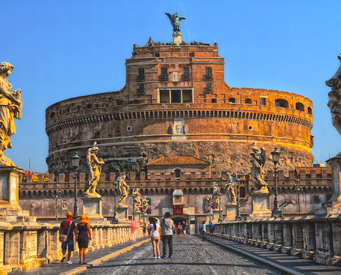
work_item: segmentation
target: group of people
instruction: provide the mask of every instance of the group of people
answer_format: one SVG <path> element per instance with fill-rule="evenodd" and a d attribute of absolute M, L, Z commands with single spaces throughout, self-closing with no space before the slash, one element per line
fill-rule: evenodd
<path fill-rule="evenodd" d="M 182 225 L 179 221 L 178 225 L 175 225 L 174 228 L 174 231 L 173 229 L 174 235 L 176 231 L 178 237 L 182 237 L 181 236 L 182 233 L 186 239 L 187 229 L 187 225 L 184 220 Z"/>
<path fill-rule="evenodd" d="M 92 235 L 91 228 L 89 224 L 89 217 L 82 215 L 76 219 L 79 221 L 76 223 L 72 221 L 73 215 L 70 211 L 67 214 L 67 219 L 61 222 L 59 230 L 59 235 L 67 235 L 67 240 L 62 243 L 62 250 L 63 256 L 60 262 L 64 262 L 67 256 L 67 264 L 72 264 L 71 260 L 70 260 L 72 252 L 74 251 L 74 240 L 78 242 L 79 254 L 79 264 L 86 264 L 85 260 L 89 243 L 89 240 L 92 240 Z M 66 251 L 69 253 L 66 256 Z"/>
<path fill-rule="evenodd" d="M 205 221 L 203 222 L 201 224 L 201 221 L 198 225 L 198 229 L 199 233 L 202 237 L 202 240 L 205 240 L 206 239 L 205 235 L 207 231 L 206 228 L 206 223 Z M 210 220 L 209 224 L 209 228 L 211 236 L 213 236 L 214 230 L 215 230 L 215 226 Z"/>

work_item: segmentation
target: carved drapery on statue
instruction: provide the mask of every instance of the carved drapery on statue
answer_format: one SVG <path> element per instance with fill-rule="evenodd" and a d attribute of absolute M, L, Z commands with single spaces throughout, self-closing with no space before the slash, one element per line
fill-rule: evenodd
<path fill-rule="evenodd" d="M 88 149 L 87 158 L 87 162 L 89 170 L 89 177 L 88 188 L 85 192 L 83 196 L 87 198 L 100 198 L 101 196 L 96 192 L 96 188 L 99 180 L 102 169 L 102 165 L 106 164 L 105 163 L 102 158 L 98 158 L 96 154 L 97 154 L 99 149 L 96 145 L 96 141 L 92 147 Z"/>
<path fill-rule="evenodd" d="M 215 182 L 211 187 L 213 188 L 212 199 L 213 210 L 220 210 L 221 208 L 221 198 L 222 194 L 220 193 L 218 185 L 217 186 Z"/>
<path fill-rule="evenodd" d="M 207 195 L 205 198 L 205 212 L 208 213 L 212 213 L 212 195 Z"/>
<path fill-rule="evenodd" d="M 10 142 L 10 138 L 16 131 L 15 129 L 14 118 L 21 119 L 22 110 L 21 93 L 20 88 L 12 92 L 12 85 L 8 82 L 6 78 L 10 75 L 14 67 L 9 63 L 3 61 L 0 65 L 0 165 L 9 166 L 14 166 L 14 163 L 2 153 L 8 148 L 13 148 Z"/>
<path fill-rule="evenodd" d="M 227 172 L 227 176 L 225 188 L 229 203 L 232 204 L 236 204 L 236 200 L 235 189 L 234 184 L 235 186 L 235 178 L 230 175 L 232 174 L 228 173 Z"/>
<path fill-rule="evenodd" d="M 134 189 L 132 193 L 133 200 L 134 204 L 134 212 L 139 213 L 140 211 L 141 203 L 142 205 L 141 199 L 141 195 L 138 189 Z"/>
<path fill-rule="evenodd" d="M 327 86 L 332 88 L 332 89 L 328 94 L 329 99 L 328 106 L 332 115 L 332 124 L 341 135 L 341 64 L 335 74 L 331 79 L 326 81 Z M 341 55 L 341 53 L 338 57 L 341 63 Z"/>
<path fill-rule="evenodd" d="M 265 173 L 264 168 L 266 160 L 266 150 L 262 147 L 260 152 L 257 147 L 253 147 L 252 150 L 253 152 L 249 153 L 252 157 L 251 161 L 252 165 L 251 170 L 251 180 L 256 183 L 257 186 L 259 190 L 258 191 L 264 192 L 268 192 L 267 185 L 267 184 L 264 180 Z"/>
<path fill-rule="evenodd" d="M 146 214 L 149 207 L 149 202 L 146 197 L 147 196 L 144 196 L 142 201 L 142 205 L 143 209 L 142 211 L 145 215 Z"/>
<path fill-rule="evenodd" d="M 126 198 L 128 197 L 128 193 L 129 187 L 125 181 L 126 177 L 125 175 L 118 177 L 116 181 L 117 181 L 119 190 L 121 196 L 119 200 L 119 207 L 127 208 L 128 207 L 125 203 Z"/>

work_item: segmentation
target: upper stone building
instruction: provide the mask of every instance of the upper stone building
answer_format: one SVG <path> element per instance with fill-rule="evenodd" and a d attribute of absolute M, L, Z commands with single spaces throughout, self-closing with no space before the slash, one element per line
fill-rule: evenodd
<path fill-rule="evenodd" d="M 177 41 L 170 43 L 156 43 L 150 38 L 147 44 L 143 46 L 133 45 L 132 57 L 126 60 L 126 85 L 119 91 L 96 94 L 68 99 L 54 104 L 46 109 L 46 132 L 49 138 L 49 151 L 47 162 L 50 173 L 67 173 L 72 171 L 71 158 L 75 151 L 81 156 L 81 172 L 87 172 L 86 157 L 87 150 L 96 140 L 99 147 L 98 156 L 104 159 L 103 172 L 146 171 L 147 164 L 163 157 L 191 157 L 209 163 L 211 170 L 249 173 L 251 165 L 249 161 L 252 144 L 256 142 L 258 147 L 264 147 L 269 157 L 275 146 L 281 150 L 280 169 L 287 170 L 297 167 L 311 166 L 313 159 L 311 151 L 313 144 L 311 133 L 313 125 L 313 108 L 311 99 L 292 93 L 274 90 L 250 88 L 233 88 L 225 83 L 224 70 L 225 60 L 219 55 L 217 42 L 212 45 L 200 42 L 187 43 L 176 37 Z M 268 160 L 266 169 L 270 169 L 273 162 Z"/>

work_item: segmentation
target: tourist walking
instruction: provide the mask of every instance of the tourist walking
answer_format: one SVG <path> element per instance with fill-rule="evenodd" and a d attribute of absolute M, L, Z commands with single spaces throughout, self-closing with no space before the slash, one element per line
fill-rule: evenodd
<path fill-rule="evenodd" d="M 74 251 L 74 230 L 76 225 L 75 224 L 72 220 L 72 216 L 73 217 L 71 212 L 67 212 L 67 216 L 66 214 L 67 219 L 61 222 L 59 230 L 60 240 L 62 243 L 62 252 L 63 256 L 61 260 L 63 263 L 66 257 L 66 251 L 68 251 L 67 258 L 67 264 L 72 264 L 71 260 L 70 260 L 72 252 Z"/>
<path fill-rule="evenodd" d="M 210 220 L 209 227 L 211 236 L 213 236 L 214 230 L 215 230 L 215 226 Z"/>
<path fill-rule="evenodd" d="M 151 229 L 150 224 L 149 222 L 147 226 L 148 235 L 150 238 L 151 233 Z"/>
<path fill-rule="evenodd" d="M 203 227 L 201 221 L 198 225 L 198 229 L 200 236 L 202 233 L 202 229 Z"/>
<path fill-rule="evenodd" d="M 160 234 L 159 229 L 160 231 L 160 226 L 156 219 L 155 218 L 151 218 L 149 219 L 151 231 L 151 240 L 153 247 L 153 251 L 154 255 L 153 259 L 159 259 L 160 257 L 159 242 L 160 244 Z"/>
<path fill-rule="evenodd" d="M 81 215 L 78 219 L 78 223 L 76 227 L 75 226 L 75 231 L 76 241 L 78 242 L 79 252 L 80 264 L 86 264 L 85 260 L 87 252 L 89 242 L 92 238 L 92 234 L 91 229 L 89 224 L 89 220 L 85 215 Z"/>
<path fill-rule="evenodd" d="M 145 222 L 143 225 L 143 235 L 146 236 L 147 230 L 147 226 Z"/>
<path fill-rule="evenodd" d="M 202 240 L 204 241 L 206 238 L 205 234 L 206 232 L 206 225 L 205 220 L 202 225 Z"/>
<path fill-rule="evenodd" d="M 172 244 L 173 238 L 173 230 L 174 224 L 172 220 L 170 218 L 170 212 L 166 212 L 161 222 L 162 235 L 163 249 L 163 254 L 161 258 L 166 258 L 167 246 L 168 244 L 169 254 L 169 258 L 172 258 L 173 252 L 173 242 Z"/>
<path fill-rule="evenodd" d="M 178 238 L 182 236 L 181 235 L 182 227 L 180 221 L 177 226 L 177 234 Z"/>
<path fill-rule="evenodd" d="M 187 230 L 187 225 L 185 221 L 183 221 L 182 229 L 184 237 L 185 238 L 186 238 Z"/>

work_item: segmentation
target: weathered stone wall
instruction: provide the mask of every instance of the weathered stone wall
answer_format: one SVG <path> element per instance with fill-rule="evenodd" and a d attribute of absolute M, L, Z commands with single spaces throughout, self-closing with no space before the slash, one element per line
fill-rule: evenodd
<path fill-rule="evenodd" d="M 299 257 L 311 259 L 320 264 L 341 266 L 341 247 L 340 243 L 341 229 L 341 223 L 337 215 L 326 218 L 315 216 L 309 216 L 298 218 L 287 218 L 275 219 L 273 218 L 247 221 L 223 223 L 216 225 L 215 235 L 219 237 L 247 244 L 280 252 Z"/>
<path fill-rule="evenodd" d="M 296 94 L 273 90 L 246 88 L 230 88 L 224 81 L 224 58 L 218 56 L 218 46 L 199 43 L 184 44 L 179 46 L 157 43 L 153 46 L 134 47 L 132 58 L 126 60 L 126 84 L 121 91 L 79 97 L 55 103 L 46 110 L 46 131 L 49 137 L 49 153 L 47 160 L 50 173 L 58 174 L 72 171 L 70 158 L 76 150 L 82 159 L 80 171 L 87 172 L 85 160 L 86 151 L 96 140 L 100 149 L 98 155 L 107 163 L 103 167 L 103 172 L 145 171 L 145 164 L 160 157 L 177 156 L 191 156 L 210 160 L 216 170 L 233 169 L 239 172 L 249 161 L 250 144 L 256 142 L 267 149 L 269 155 L 275 146 L 280 147 L 286 171 L 298 166 L 310 166 L 313 159 L 310 148 L 314 145 L 310 133 L 313 124 L 312 109 L 312 102 L 307 98 Z M 160 103 L 159 90 L 184 89 L 192 92 L 192 101 L 188 103 Z M 188 129 L 188 133 L 178 136 L 172 136 L 171 127 L 175 120 L 180 120 Z M 167 79 L 160 79 L 162 68 L 167 68 Z M 189 79 L 183 79 L 184 67 L 189 68 Z M 212 68 L 212 74 L 209 78 L 206 74 L 206 67 Z M 138 71 L 144 68 L 144 77 L 140 80 Z M 212 90 L 206 90 L 206 84 L 211 84 Z M 140 87 L 143 83 L 144 87 L 142 93 Z M 177 80 L 172 79 L 176 74 Z"/>
<path fill-rule="evenodd" d="M 59 224 L 52 225 L 50 224 L 37 224 L 33 225 L 27 224 L 12 224 L 0 222 L 0 274 L 6 274 L 13 271 L 26 271 L 40 266 L 54 260 L 60 260 L 62 256 L 61 245 L 59 241 Z M 132 233 L 130 225 L 126 224 L 106 225 L 101 224 L 91 225 L 93 239 L 89 243 L 89 251 L 100 249 L 104 247 L 109 247 L 114 245 L 132 240 Z M 139 238 L 143 236 L 142 227 L 136 233 L 136 237 Z M 75 250 L 74 254 L 78 254 L 78 245 L 75 241 Z"/>
<path fill-rule="evenodd" d="M 222 194 L 222 204 L 224 212 L 227 199 L 224 188 L 225 184 L 226 172 L 220 173 L 212 170 L 211 174 L 204 172 L 200 173 L 181 173 L 180 178 L 176 178 L 174 173 L 164 173 L 156 174 L 152 171 L 146 179 L 146 175 L 143 171 L 138 180 L 135 173 L 127 174 L 127 183 L 130 187 L 130 195 L 133 188 L 139 188 L 141 194 L 151 199 L 152 203 L 151 207 L 153 215 L 163 215 L 163 208 L 172 208 L 172 194 L 175 189 L 181 189 L 184 194 L 184 208 L 194 207 L 195 214 L 204 214 L 204 197 L 212 192 L 212 184 L 216 181 Z M 291 170 L 286 176 L 283 171 L 279 171 L 278 178 L 279 203 L 284 214 L 292 215 L 312 213 L 325 202 L 332 191 L 331 182 L 331 168 L 314 168 L 310 167 Z M 43 175 L 34 176 L 28 175 L 21 179 L 19 188 L 20 206 L 25 210 L 30 210 L 30 214 L 40 217 L 45 216 L 54 217 L 56 213 L 56 201 L 52 199 L 53 194 L 57 194 L 57 188 L 62 191 L 63 197 L 57 204 L 59 216 L 65 216 L 67 211 L 73 211 L 74 197 L 74 184 L 73 173 L 67 176 L 61 174 L 56 178 L 51 175 L 43 181 Z M 115 203 L 113 183 L 116 177 L 115 173 L 106 174 L 102 173 L 96 190 L 103 196 L 103 216 L 113 216 Z M 246 215 L 251 213 L 251 199 L 250 194 L 255 187 L 250 181 L 248 175 L 240 175 L 240 195 L 243 188 L 245 196 L 241 198 L 241 214 Z M 80 208 L 82 210 L 82 203 L 81 196 L 85 189 L 87 183 L 85 174 L 81 172 L 79 176 L 78 189 Z M 270 193 L 274 195 L 274 182 L 273 171 L 267 171 L 266 179 Z M 129 206 L 129 212 L 132 213 L 132 199 L 129 195 L 125 203 Z M 300 186 L 301 192 L 295 192 L 294 187 L 295 183 Z M 66 202 L 62 211 L 62 201 Z M 274 196 L 270 196 L 272 201 Z"/>

